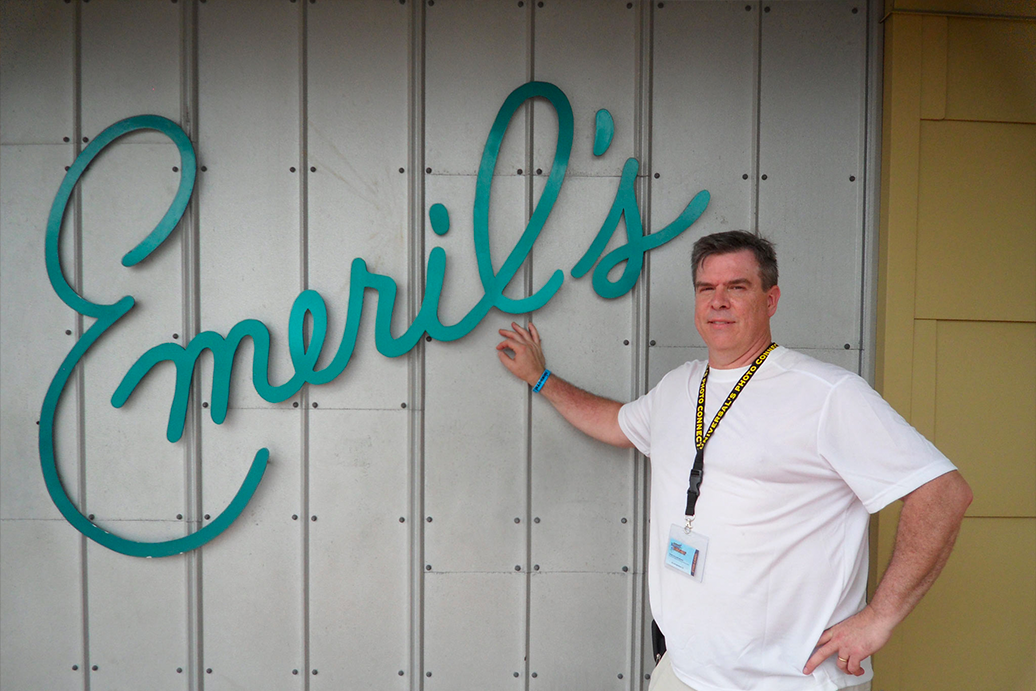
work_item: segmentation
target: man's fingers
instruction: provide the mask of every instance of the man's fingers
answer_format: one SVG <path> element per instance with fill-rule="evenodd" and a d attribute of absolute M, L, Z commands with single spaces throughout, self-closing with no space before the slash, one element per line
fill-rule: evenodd
<path fill-rule="evenodd" d="M 837 652 L 837 647 L 833 644 L 829 643 L 818 648 L 809 659 L 803 671 L 804 674 L 808 675 L 826 659 Z M 827 635 L 825 631 L 825 636 Z"/>
<path fill-rule="evenodd" d="M 533 343 L 540 344 L 540 337 L 536 328 L 534 324 L 531 321 L 529 324 L 529 331 L 532 337 Z"/>

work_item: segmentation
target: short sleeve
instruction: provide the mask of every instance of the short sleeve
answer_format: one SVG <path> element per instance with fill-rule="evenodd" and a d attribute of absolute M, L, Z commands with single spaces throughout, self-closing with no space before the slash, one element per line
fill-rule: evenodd
<path fill-rule="evenodd" d="M 922 435 L 908 423 L 862 379 L 854 375 L 839 382 L 832 388 L 822 413 L 818 434 L 818 450 L 861 500 L 868 512 L 873 513 L 930 481 L 956 469 L 954 465 Z"/>
<path fill-rule="evenodd" d="M 618 417 L 619 426 L 631 443 L 642 453 L 646 456 L 651 456 L 651 447 L 650 436 L 652 411 L 657 387 L 637 399 L 624 405 L 620 409 Z"/>

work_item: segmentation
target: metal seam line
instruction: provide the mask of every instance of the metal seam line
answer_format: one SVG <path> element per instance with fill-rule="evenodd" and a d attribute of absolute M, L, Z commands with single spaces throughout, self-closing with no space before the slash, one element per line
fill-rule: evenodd
<path fill-rule="evenodd" d="M 82 28 L 81 5 L 74 2 L 72 26 L 73 57 L 72 94 L 73 98 L 72 111 L 72 144 L 73 162 L 81 151 L 82 133 Z M 83 684 L 84 691 L 91 691 L 91 670 L 89 601 L 88 544 L 85 535 L 80 534 L 78 539 L 80 568 L 81 631 Z M 78 504 L 82 512 L 86 514 L 85 412 L 84 367 L 77 367 L 74 376 L 76 396 L 75 405 Z M 81 186 L 77 185 L 73 195 L 73 214 L 71 220 L 73 227 L 74 283 L 78 291 L 82 290 L 83 263 L 82 254 L 82 203 Z M 73 328 L 76 339 L 81 338 L 83 331 L 83 316 L 77 312 Z"/>
<path fill-rule="evenodd" d="M 654 2 L 641 3 L 637 35 L 637 107 L 635 111 L 635 156 L 642 161 L 642 170 L 646 172 L 634 182 L 639 188 L 645 232 L 651 232 L 651 214 L 654 164 L 652 143 L 653 135 L 652 109 L 653 81 Z M 630 599 L 634 604 L 628 624 L 631 688 L 640 686 L 644 667 L 643 644 L 645 584 L 639 564 L 643 564 L 644 538 L 647 527 L 646 494 L 647 460 L 638 452 L 634 450 L 628 452 L 632 459 L 632 490 L 631 504 L 633 508 L 632 545 L 633 571 L 629 585 Z M 643 276 L 634 287 L 631 309 L 634 335 L 631 352 L 631 399 L 637 397 L 646 391 L 648 380 L 648 364 L 650 353 L 647 345 L 650 334 L 650 289 L 651 259 L 649 254 L 644 257 Z"/>
<path fill-rule="evenodd" d="M 300 549 L 300 601 L 302 638 L 301 643 L 301 670 L 303 691 L 310 689 L 311 650 L 310 623 L 310 522 L 307 518 L 311 513 L 309 485 L 310 436 L 310 390 L 308 384 L 299 392 L 300 426 L 300 498 L 299 517 L 301 522 Z M 299 112 L 299 180 L 299 279 L 301 291 L 309 288 L 308 255 L 308 178 L 309 174 L 308 151 L 308 4 L 303 2 L 298 6 Z"/>
<path fill-rule="evenodd" d="M 761 0 L 755 3 L 755 18 L 757 28 L 755 46 L 755 58 L 753 65 L 754 96 L 752 105 L 753 117 L 752 125 L 753 155 L 750 165 L 750 178 L 752 182 L 751 202 L 751 231 L 756 234 L 760 234 L 759 221 L 759 210 L 761 163 L 760 159 L 761 145 L 761 91 L 763 16 L 763 9 Z"/>
<path fill-rule="evenodd" d="M 186 344 L 200 331 L 200 219 L 199 196 L 195 194 L 180 224 L 182 307 L 182 328 Z M 204 626 L 202 589 L 203 555 L 199 549 L 186 554 L 184 559 L 187 621 L 187 688 L 203 690 Z M 196 4 L 184 2 L 180 11 L 180 111 L 181 125 L 194 143 L 198 143 L 198 53 Z M 199 522 L 202 510 L 201 398 L 200 387 L 191 386 L 190 414 L 185 431 L 184 460 L 185 530 L 193 533 Z"/>
<path fill-rule="evenodd" d="M 532 482 L 533 464 L 532 441 L 533 437 L 532 402 L 533 393 L 530 387 L 524 387 L 523 407 L 525 432 L 525 504 L 524 508 L 525 534 L 524 566 L 525 600 L 523 645 L 524 649 L 523 689 L 529 690 L 531 665 L 532 585 L 531 577 L 532 569 Z M 527 226 L 534 210 L 534 179 L 533 175 L 535 150 L 535 101 L 527 101 L 527 116 L 525 126 L 525 161 L 523 165 L 525 188 L 525 220 Z M 526 82 L 534 80 L 536 75 L 535 46 L 536 9 L 533 2 L 529 2 L 525 12 L 526 40 Z M 523 296 L 530 296 L 533 291 L 533 271 L 536 249 L 532 250 L 523 268 Z M 531 320 L 531 314 L 526 321 L 526 327 Z"/>
<path fill-rule="evenodd" d="M 410 621 L 409 644 L 409 687 L 414 691 L 423 689 L 424 669 L 423 647 L 424 561 L 424 409 L 425 345 L 420 341 L 408 358 L 408 471 L 409 475 L 408 496 L 409 607 Z M 410 137 L 408 146 L 409 264 L 408 316 L 413 319 L 424 295 L 417 295 L 424 285 L 424 217 L 425 165 L 424 161 L 425 69 L 425 17 L 424 2 L 413 2 L 410 9 L 409 32 L 408 98 L 409 102 L 408 124 Z"/>

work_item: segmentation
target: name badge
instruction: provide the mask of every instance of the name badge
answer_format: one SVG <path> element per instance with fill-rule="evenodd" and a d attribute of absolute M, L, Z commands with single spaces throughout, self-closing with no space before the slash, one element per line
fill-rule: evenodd
<path fill-rule="evenodd" d="M 684 525 L 673 524 L 670 529 L 665 562 L 666 567 L 680 572 L 698 582 L 702 582 L 708 545 L 708 538 L 696 532 L 688 532 Z"/>

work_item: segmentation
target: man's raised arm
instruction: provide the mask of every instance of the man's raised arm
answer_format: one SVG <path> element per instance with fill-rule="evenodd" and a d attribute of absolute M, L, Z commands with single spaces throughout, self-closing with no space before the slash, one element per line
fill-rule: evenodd
<path fill-rule="evenodd" d="M 618 423 L 618 412 L 623 404 L 587 392 L 552 374 L 539 391 L 570 424 L 591 437 L 618 447 L 630 449 L 633 445 L 622 431 Z M 500 329 L 498 333 L 506 339 L 496 346 L 500 361 L 511 373 L 531 386 L 536 385 L 546 368 L 545 358 L 543 354 L 537 329 L 531 322 L 527 330 L 512 321 L 512 330 Z M 508 355 L 509 350 L 514 357 Z"/>

